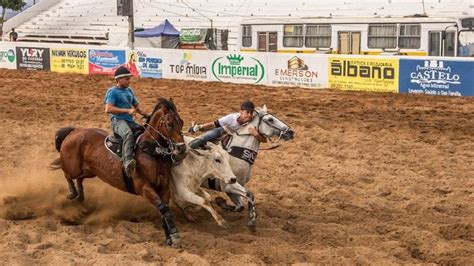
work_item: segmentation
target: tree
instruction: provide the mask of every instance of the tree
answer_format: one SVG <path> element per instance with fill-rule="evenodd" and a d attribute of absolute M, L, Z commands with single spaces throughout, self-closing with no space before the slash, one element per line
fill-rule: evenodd
<path fill-rule="evenodd" d="M 0 40 L 3 33 L 3 27 L 4 17 L 7 9 L 9 9 L 15 11 L 21 10 L 26 4 L 25 1 L 21 0 L 0 0 L 0 7 L 2 8 L 0 20 Z"/>

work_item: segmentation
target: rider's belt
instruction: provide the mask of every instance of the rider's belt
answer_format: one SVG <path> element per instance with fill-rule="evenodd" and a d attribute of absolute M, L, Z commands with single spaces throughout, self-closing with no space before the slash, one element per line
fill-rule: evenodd
<path fill-rule="evenodd" d="M 241 147 L 231 146 L 229 154 L 232 156 L 238 158 L 247 162 L 252 165 L 253 165 L 258 153 L 252 150 Z"/>

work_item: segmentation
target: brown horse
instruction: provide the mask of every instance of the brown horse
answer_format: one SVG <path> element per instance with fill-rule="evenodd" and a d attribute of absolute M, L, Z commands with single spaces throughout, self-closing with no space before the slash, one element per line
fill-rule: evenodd
<path fill-rule="evenodd" d="M 104 130 L 92 128 L 62 128 L 57 131 L 55 140 L 56 148 L 61 156 L 51 164 L 52 170 L 63 169 L 69 189 L 68 199 L 84 200 L 83 179 L 97 176 L 107 183 L 121 190 L 143 196 L 152 204 L 158 208 L 162 216 L 162 225 L 164 229 L 168 246 L 179 242 L 179 234 L 173 222 L 171 213 L 168 207 L 170 196 L 169 185 L 171 177 L 171 167 L 176 163 L 181 161 L 186 155 L 186 148 L 182 134 L 183 121 L 180 117 L 173 103 L 160 97 L 153 111 L 144 126 L 144 132 L 137 142 L 135 149 L 135 157 L 137 164 L 135 173 L 131 178 L 124 177 L 121 160 L 115 155 L 109 152 L 104 145 L 104 140 L 108 134 Z M 76 178 L 77 188 L 74 183 Z"/>

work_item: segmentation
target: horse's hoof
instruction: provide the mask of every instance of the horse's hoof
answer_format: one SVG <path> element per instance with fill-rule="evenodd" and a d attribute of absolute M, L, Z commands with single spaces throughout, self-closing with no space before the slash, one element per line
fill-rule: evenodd
<path fill-rule="evenodd" d="M 252 228 L 256 228 L 256 221 L 254 220 L 249 220 L 247 226 L 252 229 Z"/>
<path fill-rule="evenodd" d="M 84 196 L 80 196 L 78 197 L 77 198 L 77 202 L 82 203 L 83 203 L 85 199 Z"/>
<path fill-rule="evenodd" d="M 181 242 L 181 239 L 178 233 L 172 233 L 174 234 L 170 234 L 166 241 L 167 245 L 177 247 L 179 247 Z"/>
<path fill-rule="evenodd" d="M 68 194 L 66 198 L 69 200 L 73 200 L 79 196 L 77 193 L 75 194 Z"/>
<path fill-rule="evenodd" d="M 218 223 L 220 227 L 224 229 L 228 229 L 230 226 L 228 222 L 224 220 L 225 221 L 223 221 L 219 223 Z"/>

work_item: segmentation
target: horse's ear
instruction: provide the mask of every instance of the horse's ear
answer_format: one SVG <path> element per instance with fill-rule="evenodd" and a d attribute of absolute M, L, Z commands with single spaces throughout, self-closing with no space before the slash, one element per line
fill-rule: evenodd
<path fill-rule="evenodd" d="M 267 112 L 267 108 L 266 104 L 264 105 L 263 106 L 262 111 L 265 112 Z"/>
<path fill-rule="evenodd" d="M 174 103 L 173 100 L 172 96 L 171 98 L 170 96 L 169 101 L 172 103 Z"/>

